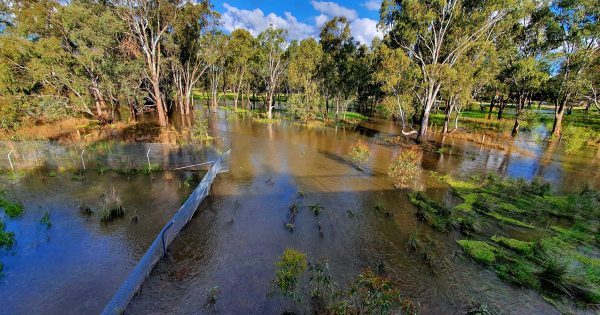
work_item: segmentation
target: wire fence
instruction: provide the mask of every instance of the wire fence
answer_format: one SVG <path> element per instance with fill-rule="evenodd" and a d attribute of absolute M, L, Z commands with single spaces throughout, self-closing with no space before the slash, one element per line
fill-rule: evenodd
<path fill-rule="evenodd" d="M 168 223 L 162 229 L 150 246 L 143 257 L 101 313 L 105 315 L 112 314 L 122 314 L 131 300 L 137 292 L 156 264 L 162 257 L 166 255 L 168 247 L 182 229 L 191 219 L 202 201 L 208 195 L 212 183 L 219 172 L 227 171 L 230 168 L 228 164 L 230 151 L 228 151 L 216 159 L 200 183 Z"/>
<path fill-rule="evenodd" d="M 167 170 L 185 166 L 198 164 L 209 161 L 214 161 L 221 153 L 218 149 L 209 146 L 157 143 L 128 143 L 113 141 L 105 141 L 83 144 L 65 145 L 47 141 L 0 141 L 0 169 L 12 171 L 28 170 L 38 168 L 73 170 L 82 169 L 137 169 L 150 168 Z"/>

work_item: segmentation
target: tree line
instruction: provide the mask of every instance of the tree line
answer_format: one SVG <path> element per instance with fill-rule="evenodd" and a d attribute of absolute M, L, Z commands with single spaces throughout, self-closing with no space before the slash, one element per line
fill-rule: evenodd
<path fill-rule="evenodd" d="M 350 23 L 345 17 L 334 17 L 323 25 L 317 38 L 287 41 L 287 30 L 270 27 L 255 36 L 242 28 L 226 34 L 219 29 L 219 16 L 209 1 L 153 0 L 82 0 L 63 2 L 52 0 L 0 0 L 0 128 L 12 130 L 27 120 L 46 121 L 70 115 L 83 115 L 108 123 L 118 120 L 122 109 L 127 109 L 134 118 L 146 111 L 156 112 L 159 124 L 165 127 L 174 114 L 192 115 L 194 89 L 208 92 L 211 108 L 215 109 L 225 90 L 233 95 L 233 106 L 245 108 L 260 95 L 266 118 L 271 119 L 279 94 L 287 95 L 286 113 L 305 121 L 328 117 L 331 110 L 339 121 L 350 107 L 364 115 L 372 115 L 376 109 L 400 121 L 403 135 L 416 134 L 418 142 L 426 139 L 431 111 L 442 109 L 445 114 L 443 132 L 450 132 L 451 120 L 474 101 L 489 102 L 489 116 L 496 107 L 499 119 L 507 106 L 515 106 L 514 134 L 534 102 L 546 102 L 554 107 L 553 136 L 560 136 L 564 114 L 580 104 L 600 110 L 597 97 L 599 76 L 598 21 L 599 6 L 595 0 L 384 0 L 381 5 L 379 27 L 385 36 L 367 45 L 358 42 L 351 36 Z"/>

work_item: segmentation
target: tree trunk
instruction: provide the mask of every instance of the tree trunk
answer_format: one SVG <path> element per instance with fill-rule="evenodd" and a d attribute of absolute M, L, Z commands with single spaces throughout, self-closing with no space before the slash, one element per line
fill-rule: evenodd
<path fill-rule="evenodd" d="M 495 94 L 491 99 L 489 111 L 488 115 L 488 119 L 491 119 L 491 114 L 492 114 L 495 103 L 495 98 L 496 100 Z"/>
<path fill-rule="evenodd" d="M 552 130 L 551 135 L 553 139 L 560 139 L 562 131 L 562 122 L 565 110 L 565 106 L 566 100 L 559 104 L 555 102 L 555 118 Z"/>
<path fill-rule="evenodd" d="M 269 91 L 267 97 L 267 119 L 271 120 L 272 118 L 272 111 L 273 105 L 272 107 L 273 97 L 273 93 Z"/>
<path fill-rule="evenodd" d="M 448 131 L 451 115 L 451 114 L 453 110 L 454 104 L 455 103 L 448 100 L 446 102 L 445 112 L 445 116 L 443 128 L 442 133 L 448 133 Z"/>
<path fill-rule="evenodd" d="M 426 95 L 426 99 L 425 106 L 422 111 L 419 131 L 417 135 L 417 142 L 422 143 L 426 138 L 427 132 L 428 130 L 429 116 L 438 94 L 440 86 L 437 82 L 430 82 L 428 90 L 428 94 Z"/>
<path fill-rule="evenodd" d="M 501 96 L 499 102 L 500 103 L 498 112 L 497 119 L 500 120 L 502 119 L 503 111 L 507 104 L 507 100 L 505 99 Z"/>
<path fill-rule="evenodd" d="M 168 121 L 167 120 L 166 112 L 161 95 L 160 87 L 159 83 L 158 78 L 153 78 L 152 82 L 151 80 L 152 86 L 154 99 L 158 115 L 159 125 L 162 127 L 167 126 Z"/>

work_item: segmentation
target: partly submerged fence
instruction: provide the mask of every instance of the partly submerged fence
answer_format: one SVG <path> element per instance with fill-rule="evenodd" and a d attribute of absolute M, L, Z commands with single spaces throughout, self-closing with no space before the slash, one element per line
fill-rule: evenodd
<path fill-rule="evenodd" d="M 16 171 L 43 168 L 54 170 L 103 169 L 131 169 L 156 168 L 168 170 L 190 165 L 196 165 L 208 161 L 215 161 L 221 153 L 216 147 L 179 144 L 160 143 L 122 142 L 108 140 L 91 143 L 60 144 L 55 142 L 45 141 L 0 141 L 0 170 Z"/>
<path fill-rule="evenodd" d="M 229 150 L 214 161 L 212 165 L 200 183 L 168 223 L 163 228 L 152 243 L 140 261 L 110 301 L 106 306 L 102 313 L 106 315 L 119 314 L 123 313 L 131 300 L 137 292 L 156 264 L 166 253 L 168 247 L 182 229 L 191 219 L 202 201 L 209 193 L 211 185 L 217 174 L 217 173 L 228 170 Z"/>

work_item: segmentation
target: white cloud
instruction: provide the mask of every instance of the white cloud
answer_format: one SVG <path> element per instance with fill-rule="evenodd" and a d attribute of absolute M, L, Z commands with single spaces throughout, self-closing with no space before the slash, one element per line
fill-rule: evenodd
<path fill-rule="evenodd" d="M 314 34 L 314 27 L 310 25 L 300 22 L 289 12 L 284 12 L 284 18 L 273 13 L 265 15 L 262 10 L 258 9 L 250 10 L 239 9 L 228 4 L 224 3 L 223 5 L 226 11 L 221 15 L 221 22 L 224 29 L 230 32 L 238 28 L 246 28 L 254 37 L 272 25 L 278 28 L 284 28 L 288 30 L 288 38 L 292 40 L 297 39 L 302 39 L 310 36 Z"/>
<path fill-rule="evenodd" d="M 336 16 L 341 16 L 345 17 L 349 20 L 353 20 L 358 18 L 358 14 L 355 10 L 344 7 L 334 2 L 324 1 L 318 1 L 312 0 L 311 3 L 314 9 L 321 13 L 331 17 Z"/>
<path fill-rule="evenodd" d="M 374 11 L 378 11 L 380 9 L 381 5 L 381 1 L 379 0 L 369 0 L 367 1 L 362 3 L 361 6 L 365 7 L 366 9 Z"/>
<path fill-rule="evenodd" d="M 374 37 L 382 38 L 383 36 L 382 32 L 377 29 L 377 21 L 367 18 L 360 18 L 352 21 L 351 26 L 351 32 L 354 38 L 358 41 L 366 45 L 370 45 Z"/>
<path fill-rule="evenodd" d="M 320 14 L 313 19 L 315 19 L 315 23 L 317 27 L 322 27 L 330 18 L 326 15 L 324 14 Z"/>
<path fill-rule="evenodd" d="M 284 28 L 288 30 L 288 40 L 300 40 L 309 37 L 318 37 L 319 29 L 330 19 L 334 16 L 346 16 L 349 20 L 351 24 L 351 32 L 355 39 L 361 43 L 370 45 L 374 37 L 382 38 L 382 33 L 377 30 L 377 21 L 366 18 L 358 18 L 356 11 L 342 7 L 332 2 L 312 1 L 313 7 L 322 14 L 314 17 L 314 25 L 310 25 L 299 21 L 289 12 L 285 12 L 283 16 L 279 16 L 273 13 L 265 14 L 261 9 L 247 10 L 237 8 L 226 3 L 223 4 L 225 11 L 221 17 L 221 22 L 224 30 L 230 32 L 238 28 L 247 29 L 252 35 L 256 36 L 263 31 L 272 25 L 278 28 Z M 349 11 L 344 13 L 345 9 Z"/>

